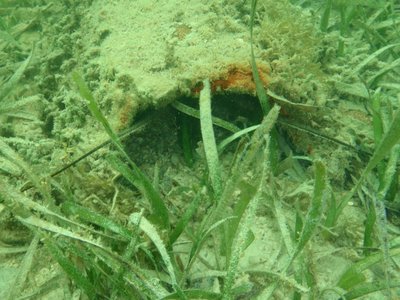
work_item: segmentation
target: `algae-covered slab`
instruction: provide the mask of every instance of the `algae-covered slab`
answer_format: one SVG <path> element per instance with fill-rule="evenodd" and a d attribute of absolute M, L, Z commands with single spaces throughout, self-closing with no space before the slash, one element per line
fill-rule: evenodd
<path fill-rule="evenodd" d="M 201 88 L 198 83 L 205 78 L 211 79 L 213 92 L 224 91 L 255 94 L 250 65 L 250 50 L 249 17 L 250 1 L 218 1 L 204 0 L 200 1 L 188 0 L 179 1 L 179 5 L 173 1 L 141 0 L 137 1 L 121 0 L 112 1 L 98 0 L 93 3 L 83 22 L 83 28 L 86 54 L 90 59 L 88 70 L 89 78 L 100 79 L 99 90 L 106 89 L 100 95 L 111 100 L 113 107 L 114 124 L 118 127 L 124 127 L 136 112 L 150 106 L 158 107 L 174 100 L 179 96 L 196 94 Z M 270 1 L 261 1 L 260 7 L 268 4 L 274 15 L 260 18 L 261 31 L 257 20 L 256 37 L 266 45 L 256 45 L 256 53 L 260 74 L 266 86 L 270 80 L 280 93 L 284 90 L 277 86 L 284 82 L 288 91 L 295 83 L 297 78 L 288 78 L 287 73 L 290 67 L 290 77 L 298 76 L 298 67 L 292 63 L 300 59 L 302 63 L 301 77 L 310 76 L 302 66 L 313 67 L 317 43 L 310 46 L 317 39 L 312 39 L 313 33 L 301 21 L 287 27 L 291 20 L 284 21 L 288 18 L 299 18 L 293 7 L 286 1 L 277 5 Z M 287 40 L 293 37 L 302 35 L 303 45 Z M 270 79 L 270 61 L 275 67 L 274 79 Z M 298 98 L 299 91 L 285 93 Z M 312 100 L 312 95 L 306 101 Z"/>
<path fill-rule="evenodd" d="M 129 92 L 134 101 L 131 107 L 133 113 L 138 106 L 154 105 L 158 106 L 171 101 L 179 95 L 191 93 L 195 87 L 197 82 L 205 78 L 221 79 L 232 69 L 232 65 L 239 65 L 249 69 L 249 35 L 247 26 L 233 15 L 229 16 L 226 12 L 231 6 L 217 5 L 216 1 L 200 1 L 184 0 L 179 2 L 147 0 L 137 1 L 122 0 L 112 1 L 99 0 L 94 3 L 87 18 L 87 29 L 89 46 L 98 49 L 98 55 L 94 60 L 99 67 L 102 77 L 112 74 L 118 86 L 124 85 Z M 237 15 L 237 11 L 232 12 Z"/>

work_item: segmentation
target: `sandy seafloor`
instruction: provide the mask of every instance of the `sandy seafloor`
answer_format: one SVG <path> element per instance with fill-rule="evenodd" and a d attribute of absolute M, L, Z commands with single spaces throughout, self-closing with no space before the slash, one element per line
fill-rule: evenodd
<path fill-rule="evenodd" d="M 91 115 L 70 77 L 75 70 L 83 75 L 105 115 L 116 131 L 125 129 L 144 116 L 150 115 L 153 120 L 150 125 L 125 142 L 128 152 L 141 169 L 151 178 L 158 172 L 159 187 L 175 220 L 182 214 L 196 191 L 201 189 L 206 165 L 200 138 L 195 136 L 196 141 L 193 167 L 187 167 L 182 150 L 176 112 L 169 105 L 177 100 L 196 106 L 202 80 L 209 79 L 212 84 L 213 110 L 239 126 L 248 126 L 260 121 L 260 110 L 251 73 L 249 23 L 250 1 L 228 0 L 154 0 L 32 1 L 9 1 L 0 6 L 0 14 L 4 18 L 3 39 L 0 43 L 1 78 L 4 83 L 29 54 L 34 44 L 32 60 L 20 81 L 9 95 L 0 101 L 27 101 L 17 111 L 3 112 L 0 105 L 0 135 L 39 177 L 44 177 L 106 139 L 107 135 Z M 344 58 L 338 59 L 332 54 L 337 44 L 338 33 L 323 34 L 317 29 L 318 17 L 313 8 L 301 9 L 283 1 L 259 1 L 254 32 L 255 55 L 265 88 L 277 95 L 275 102 L 283 107 L 285 121 L 302 125 L 351 145 L 362 144 L 368 149 L 373 145 L 372 119 L 354 91 L 349 93 L 339 84 L 368 53 L 367 44 L 360 38 L 353 52 L 349 49 Z M 334 288 L 343 272 L 354 262 L 361 258 L 365 212 L 356 198 L 344 210 L 330 240 L 321 234 L 314 236 L 304 251 L 304 260 L 312 270 L 317 291 Z M 257 271 L 278 272 L 286 257 L 282 234 L 271 201 L 263 199 L 251 228 L 256 238 L 240 258 L 238 283 L 252 282 L 254 289 L 244 299 L 262 299 L 263 278 L 252 275 Z M 339 200 L 350 188 L 367 161 L 350 149 L 300 131 L 281 126 L 279 132 L 296 155 L 319 159 L 326 165 L 331 189 Z M 68 187 L 75 201 L 108 216 L 115 192 L 115 174 L 103 158 L 111 149 L 105 147 L 54 179 Z M 277 194 L 282 201 L 280 210 L 290 227 L 294 225 L 296 210 L 306 214 L 313 186 L 313 167 L 306 163 L 302 175 L 289 170 L 278 175 L 276 179 Z M 60 285 L 33 299 L 71 299 L 78 296 L 76 290 L 68 288 L 66 276 L 55 262 L 47 258 L 48 254 L 39 248 L 24 291 L 27 295 L 52 278 Z M 33 236 L 16 220 L 9 206 L 0 203 L 0 241 L 2 246 L 26 247 Z M 0 156 L 0 181 L 16 194 L 27 180 L 23 167 Z M 121 184 L 113 217 L 121 223 L 138 208 L 131 199 L 141 199 L 137 192 Z M 22 254 L 4 255 L 0 254 L 0 298 L 13 279 L 23 258 Z M 294 286 L 304 292 L 302 285 L 297 286 L 289 275 L 275 294 L 275 299 L 289 299 L 284 294 Z M 230 147 L 220 157 L 226 175 L 234 155 L 235 147 Z M 374 271 L 364 271 L 367 281 L 374 281 L 382 275 L 382 266 L 375 266 Z M 215 254 L 211 243 L 201 254 L 212 262 Z M 200 286 L 207 289 L 218 289 L 213 281 L 198 280 Z M 206 271 L 203 264 L 193 266 L 193 278 Z M 217 142 L 228 135 L 222 130 L 216 129 Z M 326 292 L 321 299 L 336 299 L 335 292 Z M 383 299 L 384 294 L 376 293 L 362 299 Z M 37 199 L 34 191 L 23 192 L 27 198 Z M 399 230 L 394 224 L 390 224 L 389 236 Z M 188 251 L 181 245 L 176 251 Z M 56 195 L 56 204 L 63 200 Z M 193 224 L 201 220 L 201 213 Z"/>

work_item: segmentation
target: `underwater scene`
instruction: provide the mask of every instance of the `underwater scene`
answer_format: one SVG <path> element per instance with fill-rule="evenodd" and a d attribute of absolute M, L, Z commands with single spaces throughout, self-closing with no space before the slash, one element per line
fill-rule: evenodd
<path fill-rule="evenodd" d="M 340 300 L 359 299 L 400 299 L 400 0 L 391 0 L 0 0 L 0 299 L 233 299 L 294 299 Z"/>

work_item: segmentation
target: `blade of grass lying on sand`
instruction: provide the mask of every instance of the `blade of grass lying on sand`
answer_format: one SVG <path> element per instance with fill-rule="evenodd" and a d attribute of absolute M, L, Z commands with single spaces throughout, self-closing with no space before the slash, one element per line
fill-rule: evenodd
<path fill-rule="evenodd" d="M 55 213 L 45 206 L 36 201 L 34 201 L 22 194 L 17 192 L 8 186 L 7 186 L 0 182 L 0 202 L 4 202 L 7 206 L 12 207 L 16 204 L 20 204 L 18 210 L 14 210 L 14 214 L 21 216 L 27 216 L 33 213 L 40 213 L 44 217 L 46 216 L 51 218 L 52 222 L 58 219 L 67 224 L 77 226 L 78 228 L 92 232 L 92 233 L 104 236 L 108 238 L 114 238 L 114 236 L 107 235 L 101 232 L 95 231 L 94 229 L 84 225 L 84 224 L 73 221 L 67 218 L 63 215 L 59 213 Z M 119 236 L 118 239 L 122 239 Z"/>
<path fill-rule="evenodd" d="M 67 237 L 72 239 L 81 241 L 100 248 L 103 249 L 105 248 L 102 245 L 95 241 L 78 234 L 70 230 L 64 228 L 57 225 L 44 220 L 32 215 L 28 217 L 24 218 L 19 216 L 16 217 L 20 222 L 27 226 L 31 226 L 35 227 Z"/>
<path fill-rule="evenodd" d="M 45 185 L 41 183 L 41 180 L 29 166 L 20 156 L 17 152 L 16 152 L 4 142 L 0 136 L 0 154 L 12 164 L 16 166 L 21 170 L 23 170 L 26 175 L 32 184 L 33 184 L 46 200 L 46 205 L 53 206 L 53 200 L 48 190 Z"/>
<path fill-rule="evenodd" d="M 59 264 L 62 268 L 74 282 L 79 287 L 83 290 L 90 299 L 96 299 L 96 289 L 89 280 L 85 277 L 81 271 L 76 268 L 74 264 L 63 252 L 58 246 L 56 242 L 53 239 L 49 238 L 44 240 L 44 242 L 53 257 Z"/>
<path fill-rule="evenodd" d="M 129 220 L 133 225 L 138 225 L 141 230 L 146 234 L 155 245 L 163 260 L 170 277 L 174 290 L 179 289 L 175 272 L 171 259 L 168 253 L 165 245 L 156 229 L 145 217 L 138 213 L 130 214 Z"/>
<path fill-rule="evenodd" d="M 184 290 L 182 291 L 183 295 L 189 299 L 197 299 L 212 300 L 216 300 L 220 299 L 221 295 L 218 293 L 213 292 L 199 289 L 190 289 L 188 290 Z M 181 295 L 177 293 L 173 293 L 161 299 L 163 300 L 172 299 L 176 300 L 177 299 L 181 299 L 179 296 Z"/>
<path fill-rule="evenodd" d="M 78 217 L 83 220 L 99 226 L 114 233 L 127 240 L 130 240 L 132 236 L 132 233 L 124 227 L 116 223 L 111 219 L 99 214 L 94 211 L 79 205 L 75 203 L 70 201 L 65 201 L 67 202 L 62 203 L 61 208 L 64 213 L 71 214 Z"/>
<path fill-rule="evenodd" d="M 115 156 L 111 156 L 109 160 L 114 168 L 118 171 L 140 190 L 149 202 L 152 208 L 152 212 L 155 219 L 159 225 L 166 229 L 170 227 L 169 220 L 169 216 L 168 211 L 160 195 L 153 186 L 151 182 L 130 158 L 128 154 L 126 153 L 118 136 L 113 130 L 105 117 L 99 108 L 92 94 L 83 79 L 78 73 L 74 72 L 72 76 L 79 89 L 81 96 L 88 102 L 88 106 L 92 114 L 103 126 L 115 146 L 119 152 L 129 164 L 130 168 L 118 158 Z"/>
<path fill-rule="evenodd" d="M 17 275 L 13 281 L 8 287 L 9 288 L 7 293 L 6 300 L 12 300 L 17 299 L 21 295 L 24 288 L 25 281 L 27 280 L 28 274 L 32 266 L 33 258 L 38 246 L 39 240 L 39 236 L 40 235 L 36 234 L 31 242 L 29 247 L 19 267 Z"/>
<path fill-rule="evenodd" d="M 29 215 L 33 213 L 40 213 L 43 215 L 45 215 L 58 218 L 66 222 L 69 222 L 75 225 L 80 225 L 69 220 L 63 216 L 54 212 L 50 210 L 45 206 L 41 205 L 39 202 L 31 200 L 31 199 L 20 193 L 17 193 L 7 185 L 5 185 L 0 181 L 0 202 L 3 202 L 7 205 L 11 207 L 17 203 L 20 207 L 17 211 L 13 212 L 17 215 L 21 215 L 25 216 Z"/>
<path fill-rule="evenodd" d="M 308 287 L 304 286 L 297 282 L 296 281 L 292 276 L 286 275 L 282 275 L 281 273 L 277 273 L 272 271 L 265 270 L 247 270 L 246 273 L 251 274 L 249 275 L 256 276 L 261 278 L 265 278 L 265 280 L 273 280 L 273 282 L 277 282 L 281 285 L 292 288 L 302 293 L 306 293 L 310 291 Z M 266 299 L 264 298 L 257 298 L 260 299 Z M 294 299 L 296 298 L 292 298 L 290 299 Z"/>

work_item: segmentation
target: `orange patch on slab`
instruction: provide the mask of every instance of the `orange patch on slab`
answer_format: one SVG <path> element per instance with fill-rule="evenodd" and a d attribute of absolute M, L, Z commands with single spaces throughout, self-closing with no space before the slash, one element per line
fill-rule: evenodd
<path fill-rule="evenodd" d="M 226 70 L 218 74 L 211 76 L 210 80 L 211 86 L 211 92 L 214 93 L 224 91 L 240 92 L 241 93 L 256 94 L 256 86 L 253 77 L 252 70 L 250 65 L 232 65 L 227 66 Z M 264 87 L 268 85 L 268 80 L 269 71 L 268 67 L 262 65 L 258 65 L 258 71 L 262 82 Z M 204 85 L 200 82 L 201 83 L 196 84 L 192 90 L 192 93 L 197 94 L 200 92 Z"/>

